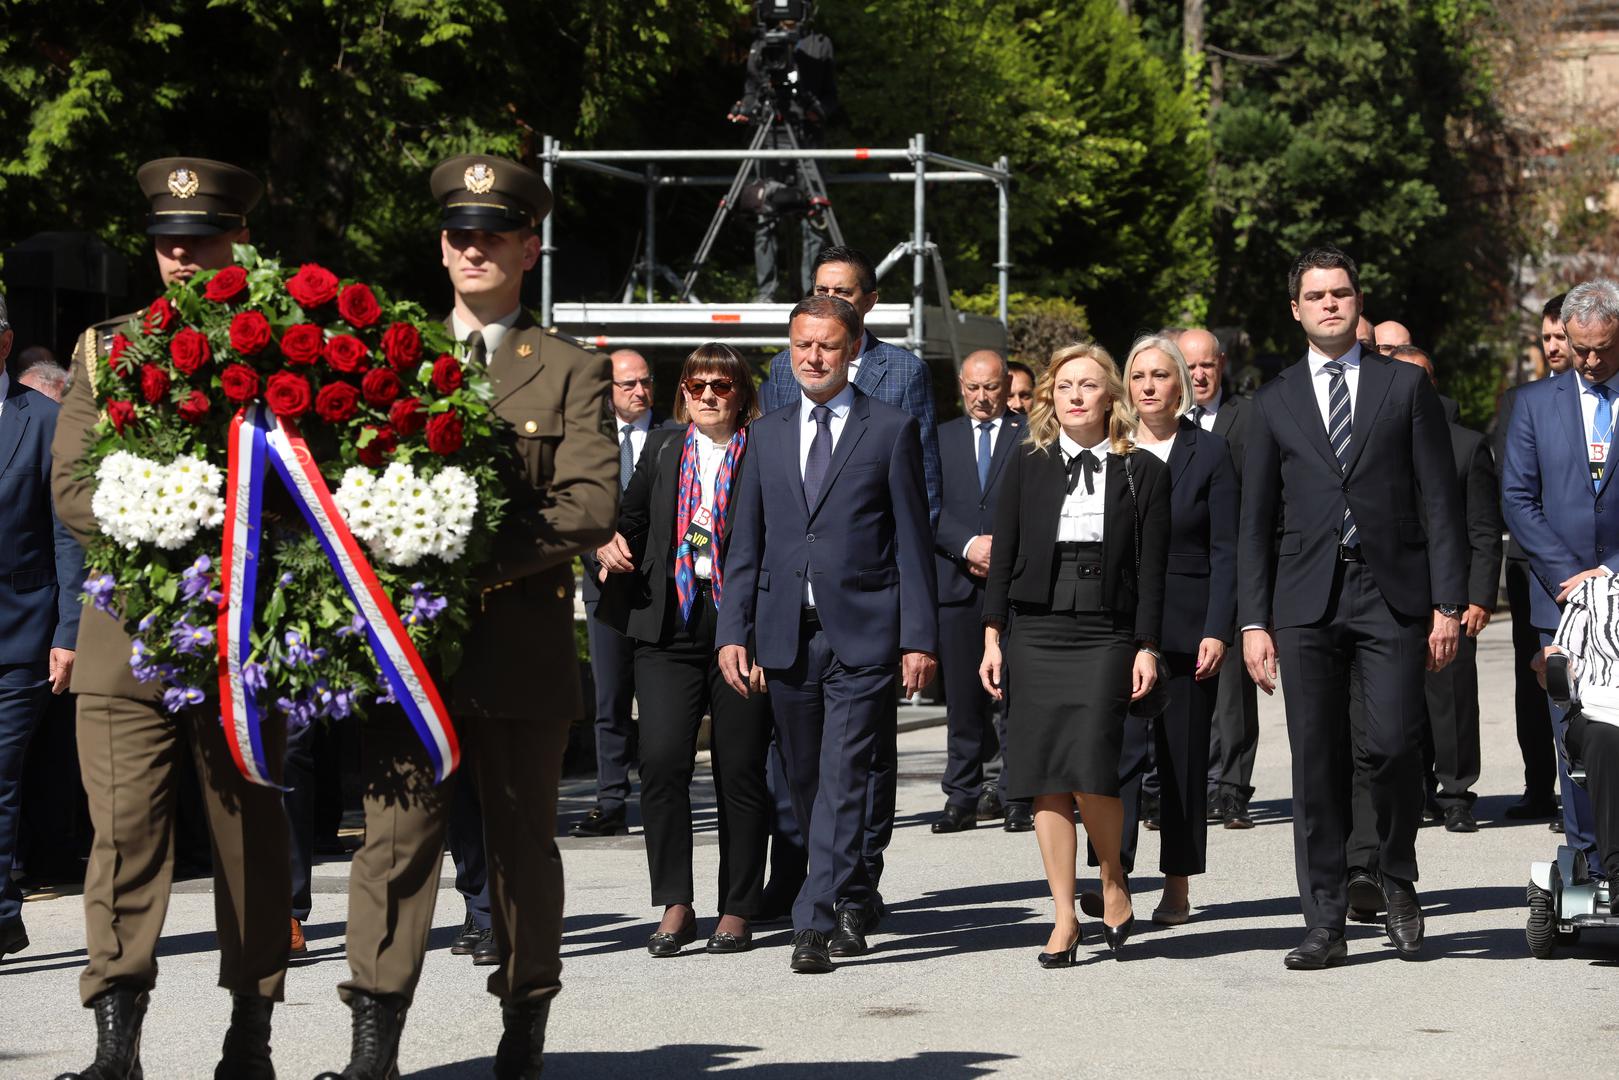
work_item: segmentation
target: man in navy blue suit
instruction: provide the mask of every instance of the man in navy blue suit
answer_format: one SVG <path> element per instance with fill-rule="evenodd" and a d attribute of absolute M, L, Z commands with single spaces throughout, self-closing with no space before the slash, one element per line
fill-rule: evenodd
<path fill-rule="evenodd" d="M 716 634 L 721 671 L 729 684 L 743 695 L 768 688 L 796 818 L 807 841 L 808 873 L 793 905 L 794 972 L 830 972 L 830 956 L 861 956 L 875 896 L 864 855 L 869 772 L 892 711 L 896 678 L 907 695 L 926 685 L 935 671 L 937 650 L 936 583 L 917 420 L 868 396 L 849 383 L 848 366 L 862 327 L 855 309 L 836 297 L 810 297 L 794 307 L 790 322 L 791 364 L 801 390 L 799 400 L 754 422 L 726 565 L 727 591 Z"/>
<path fill-rule="evenodd" d="M 1565 598 L 1587 577 L 1619 571 L 1619 499 L 1611 499 L 1615 400 L 1619 395 L 1619 282 L 1599 279 L 1576 286 L 1564 296 L 1562 315 L 1574 361 L 1572 369 L 1516 390 L 1502 463 L 1502 500 L 1506 525 L 1528 559 L 1531 576 L 1531 620 L 1544 645 L 1550 644 Z M 1593 875 L 1604 872 L 1597 851 L 1592 807 L 1587 792 L 1571 782 L 1560 755 L 1558 766 L 1567 843 L 1586 851 Z M 1567 720 L 1553 704 L 1552 718 L 1560 739 Z"/>
<path fill-rule="evenodd" d="M 1001 816 L 1001 801 L 994 787 L 984 785 L 984 760 L 1004 738 L 1004 722 L 997 731 L 990 728 L 992 703 L 977 675 L 983 652 L 982 604 L 991 549 L 995 506 L 1002 468 L 1025 433 L 1024 417 L 1008 412 L 1010 377 L 1005 360 L 994 351 L 980 350 L 964 359 L 958 380 L 966 415 L 946 422 L 939 430 L 941 461 L 945 464 L 942 507 L 935 533 L 935 557 L 939 591 L 940 665 L 947 706 L 947 759 L 942 785 L 947 801 L 942 815 L 931 826 L 933 833 L 952 833 L 976 827 L 977 822 Z M 1033 830 L 1031 804 L 1023 801 L 1004 805 L 1007 831 Z"/>
<path fill-rule="evenodd" d="M 43 715 L 49 696 L 67 691 L 75 655 L 83 571 L 83 551 L 55 515 L 50 494 L 51 450 L 59 407 L 52 399 L 10 378 L 4 366 L 14 341 L 4 301 L 0 296 L 0 535 L 6 538 L 0 546 L 0 958 L 29 946 L 21 914 L 22 894 L 12 875 L 19 829 L 21 784 L 27 748 Z"/>

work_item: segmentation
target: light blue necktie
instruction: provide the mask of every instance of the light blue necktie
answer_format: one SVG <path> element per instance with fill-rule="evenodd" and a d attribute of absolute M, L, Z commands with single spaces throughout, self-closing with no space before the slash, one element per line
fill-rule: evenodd
<path fill-rule="evenodd" d="M 1607 445 L 1612 442 L 1613 425 L 1612 402 L 1612 391 L 1606 384 L 1597 384 L 1590 389 L 1597 397 L 1597 401 L 1591 437 L 1592 445 Z M 1603 463 L 1592 461 L 1593 484 L 1594 488 L 1599 488 L 1605 463 L 1605 456 Z"/>
<path fill-rule="evenodd" d="M 987 489 L 989 473 L 993 450 L 992 441 L 992 434 L 994 427 L 993 421 L 986 421 L 979 424 L 980 434 L 978 442 L 977 459 L 977 467 L 981 493 Z"/>

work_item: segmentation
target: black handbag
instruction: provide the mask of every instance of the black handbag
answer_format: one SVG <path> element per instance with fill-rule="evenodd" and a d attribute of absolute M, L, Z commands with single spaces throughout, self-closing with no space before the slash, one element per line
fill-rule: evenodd
<path fill-rule="evenodd" d="M 1129 703 L 1128 713 L 1132 718 L 1149 720 L 1158 716 L 1164 712 L 1168 703 L 1168 668 L 1161 654 L 1155 654 L 1157 676 L 1153 686 L 1144 696 Z M 1141 561 L 1140 511 L 1136 487 L 1131 466 L 1131 455 L 1123 455 L 1126 477 L 1132 501 L 1132 517 L 1134 529 L 1134 546 L 1137 592 L 1139 597 Z"/>

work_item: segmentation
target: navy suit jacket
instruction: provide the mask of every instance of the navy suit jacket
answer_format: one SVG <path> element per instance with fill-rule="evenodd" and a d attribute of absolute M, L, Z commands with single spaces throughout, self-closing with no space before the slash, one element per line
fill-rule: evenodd
<path fill-rule="evenodd" d="M 740 479 L 725 564 L 725 586 L 717 624 L 716 646 L 756 644 L 756 660 L 767 669 L 788 669 L 798 657 L 806 574 L 813 585 L 817 614 L 835 655 L 845 665 L 863 667 L 897 664 L 901 650 L 937 654 L 937 593 L 932 534 L 924 494 L 921 444 L 916 419 L 856 390 L 815 506 L 806 506 L 800 464 L 801 400 L 754 421 L 749 430 L 748 465 Z"/>
<path fill-rule="evenodd" d="M 970 573 L 962 552 L 972 537 L 994 534 L 994 515 L 1003 467 L 1026 433 L 1026 417 L 1008 411 L 1003 417 L 992 448 L 987 487 L 980 491 L 976 445 L 978 437 L 977 421 L 966 415 L 941 424 L 938 433 L 943 478 L 941 510 L 935 532 L 939 599 L 941 603 L 959 603 L 980 598 L 985 579 Z"/>
<path fill-rule="evenodd" d="M 83 549 L 54 515 L 50 492 L 51 452 L 59 406 L 47 397 L 11 379 L 0 418 L 0 562 L 0 665 L 42 663 L 52 648 L 75 649 L 84 571 Z"/>
<path fill-rule="evenodd" d="M 930 522 L 937 523 L 941 510 L 942 476 L 930 369 L 922 360 L 907 350 L 880 340 L 867 329 L 864 338 L 854 385 L 867 395 L 910 414 L 919 424 Z M 770 367 L 771 378 L 760 386 L 760 409 L 767 413 L 799 402 L 801 391 L 793 374 L 788 350 L 783 350 L 772 359 Z"/>
<path fill-rule="evenodd" d="M 1162 636 L 1163 650 L 1196 654 L 1203 638 L 1216 638 L 1228 644 L 1233 640 L 1236 608 L 1237 536 L 1240 496 L 1237 476 L 1225 438 L 1202 430 L 1189 419 L 1182 419 L 1167 461 L 1170 478 L 1170 529 Z"/>
<path fill-rule="evenodd" d="M 1578 572 L 1602 566 L 1619 572 L 1619 496 L 1611 496 L 1615 467 L 1611 455 L 1598 487 L 1594 489 L 1590 477 L 1585 426 L 1580 401 L 1583 385 L 1573 370 L 1517 388 L 1501 463 L 1503 512 L 1508 529 L 1523 550 L 1539 587 L 1531 591 L 1531 622 L 1547 631 L 1557 626 L 1560 612 L 1555 597 L 1560 583 Z"/>
<path fill-rule="evenodd" d="M 1311 625 L 1326 616 L 1337 571 L 1338 549 L 1345 506 L 1354 512 L 1362 556 L 1388 606 L 1410 619 L 1428 617 L 1435 604 L 1466 604 L 1467 545 L 1447 425 L 1437 395 L 1421 368 L 1362 350 L 1349 458 L 1341 467 L 1329 441 L 1306 358 L 1289 367 L 1255 394 L 1249 410 L 1239 533 L 1239 623 L 1275 629 Z M 1273 554 L 1278 513 L 1286 527 Z"/>

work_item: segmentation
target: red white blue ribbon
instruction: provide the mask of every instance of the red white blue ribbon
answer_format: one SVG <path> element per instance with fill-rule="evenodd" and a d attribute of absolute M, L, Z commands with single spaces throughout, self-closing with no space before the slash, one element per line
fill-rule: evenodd
<path fill-rule="evenodd" d="M 219 635 L 222 717 L 233 755 L 244 776 L 255 783 L 268 784 L 256 703 L 241 681 L 241 668 L 251 650 L 259 520 L 266 461 L 272 464 L 305 518 L 365 624 L 367 637 L 382 678 L 407 716 L 433 763 L 437 780 L 443 781 L 459 766 L 459 741 L 439 692 L 394 607 L 341 514 L 305 442 L 294 427 L 255 404 L 245 418 L 240 413 L 232 423 L 222 572 L 226 608 L 221 614 Z"/>

